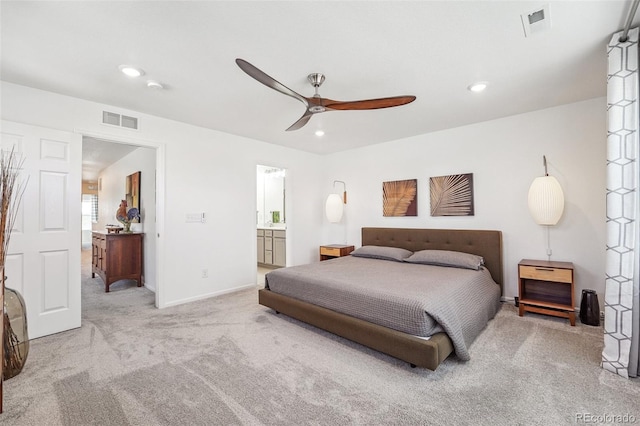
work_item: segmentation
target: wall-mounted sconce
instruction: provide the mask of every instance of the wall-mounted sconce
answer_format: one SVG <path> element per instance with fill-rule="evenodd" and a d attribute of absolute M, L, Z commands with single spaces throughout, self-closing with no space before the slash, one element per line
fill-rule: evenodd
<path fill-rule="evenodd" d="M 546 156 L 543 156 L 543 163 L 545 170 L 545 175 L 534 180 L 530 187 L 528 195 L 528 203 L 531 214 L 536 222 L 541 225 L 556 225 L 561 218 L 564 208 L 564 197 L 562 188 L 556 178 L 548 175 Z"/>
<path fill-rule="evenodd" d="M 545 171 L 545 176 L 535 178 L 530 187 L 528 195 L 528 204 L 531 215 L 537 224 L 543 225 L 547 226 L 547 235 L 549 231 L 548 226 L 556 225 L 559 221 L 563 213 L 564 207 L 564 196 L 562 188 L 556 178 L 548 175 L 546 156 L 543 156 L 543 163 Z M 547 236 L 548 243 L 547 254 L 550 259 L 551 251 L 549 241 L 549 237 Z"/>
<path fill-rule="evenodd" d="M 326 200 L 325 211 L 327 218 L 331 223 L 338 223 L 342 218 L 344 210 L 344 206 L 347 202 L 347 197 L 346 186 L 345 182 L 337 180 L 333 182 L 334 189 L 336 183 L 342 183 L 344 187 L 343 195 L 341 197 L 339 194 L 335 193 L 330 194 Z"/>

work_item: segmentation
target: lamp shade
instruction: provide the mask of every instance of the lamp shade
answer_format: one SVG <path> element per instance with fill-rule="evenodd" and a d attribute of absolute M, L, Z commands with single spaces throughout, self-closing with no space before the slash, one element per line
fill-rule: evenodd
<path fill-rule="evenodd" d="M 330 222 L 335 223 L 340 222 L 343 214 L 343 200 L 341 196 L 337 194 L 330 194 L 326 201 L 325 210 L 327 218 Z"/>
<path fill-rule="evenodd" d="M 528 204 L 530 212 L 535 222 L 541 225 L 553 225 L 557 224 L 561 217 L 564 209 L 564 197 L 562 189 L 556 178 L 546 175 L 535 179 L 531 184 L 528 195 Z"/>

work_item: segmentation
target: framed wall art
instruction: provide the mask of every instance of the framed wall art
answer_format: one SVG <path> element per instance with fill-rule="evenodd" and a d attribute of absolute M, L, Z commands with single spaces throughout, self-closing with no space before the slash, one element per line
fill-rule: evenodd
<path fill-rule="evenodd" d="M 126 177 L 125 190 L 126 194 L 127 207 L 128 209 L 135 208 L 140 212 L 140 185 L 141 173 L 142 172 L 138 171 Z M 141 219 L 137 219 L 138 222 L 141 222 Z"/>
<path fill-rule="evenodd" d="M 383 182 L 383 216 L 388 217 L 417 216 L 417 179 L 411 179 L 409 180 L 404 180 Z"/>
<path fill-rule="evenodd" d="M 473 174 L 463 174 L 434 177 L 430 177 L 430 194 L 431 216 L 474 216 Z"/>

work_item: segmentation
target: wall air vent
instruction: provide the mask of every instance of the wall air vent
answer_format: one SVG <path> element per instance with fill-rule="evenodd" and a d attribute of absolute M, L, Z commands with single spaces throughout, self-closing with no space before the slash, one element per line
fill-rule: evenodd
<path fill-rule="evenodd" d="M 551 29 L 551 20 L 549 10 L 549 4 L 539 8 L 523 14 L 521 16 L 525 37 L 531 37 L 531 36 L 545 31 Z"/>
<path fill-rule="evenodd" d="M 138 128 L 138 118 L 119 114 L 107 111 L 103 111 L 102 123 L 104 124 L 113 125 L 130 129 L 137 130 Z"/>
<path fill-rule="evenodd" d="M 120 126 L 120 115 L 118 114 L 105 111 L 103 111 L 103 118 L 102 122 L 105 124 Z"/>
<path fill-rule="evenodd" d="M 138 118 L 122 115 L 121 125 L 124 127 L 132 129 L 138 129 Z"/>

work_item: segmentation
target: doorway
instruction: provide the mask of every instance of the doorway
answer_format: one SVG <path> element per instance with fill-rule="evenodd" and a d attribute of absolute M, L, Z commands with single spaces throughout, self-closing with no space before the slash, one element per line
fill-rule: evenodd
<path fill-rule="evenodd" d="M 155 307 L 163 307 L 162 276 L 159 272 L 161 265 L 162 249 L 159 237 L 162 225 L 164 180 L 157 177 L 164 175 L 164 146 L 149 142 L 118 140 L 112 138 L 84 133 L 82 162 L 83 180 L 83 224 L 82 253 L 83 271 L 91 271 L 92 260 L 90 238 L 92 231 L 104 231 L 113 225 L 120 225 L 115 216 L 121 200 L 126 199 L 127 176 L 140 171 L 140 223 L 132 223 L 132 231 L 143 233 L 143 278 L 144 286 L 155 293 Z M 96 274 L 96 279 L 104 292 L 104 284 Z M 111 286 L 110 291 L 118 288 Z"/>
<path fill-rule="evenodd" d="M 256 165 L 256 217 L 257 257 L 257 285 L 264 287 L 264 275 L 274 268 L 286 267 L 286 245 L 287 223 L 286 200 L 286 169 L 275 166 Z"/>

